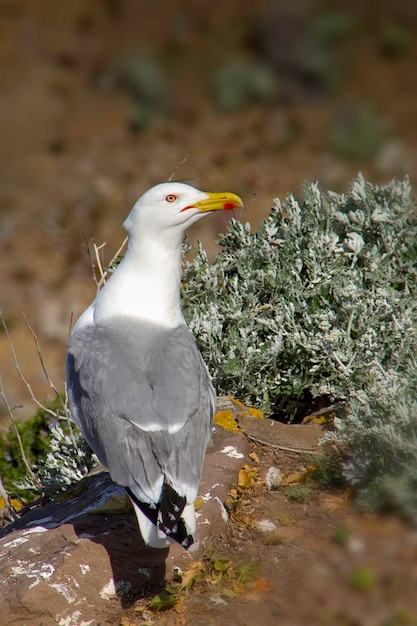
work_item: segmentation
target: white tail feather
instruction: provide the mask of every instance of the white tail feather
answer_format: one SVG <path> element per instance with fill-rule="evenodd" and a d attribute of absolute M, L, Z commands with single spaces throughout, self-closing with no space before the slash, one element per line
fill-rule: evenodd
<path fill-rule="evenodd" d="M 175 541 L 168 537 L 153 524 L 135 503 L 132 501 L 137 518 L 142 537 L 145 543 L 146 544 L 152 547 L 159 548 L 165 548 L 170 546 Z"/>
<path fill-rule="evenodd" d="M 181 516 L 185 523 L 188 533 L 193 536 L 196 530 L 196 519 L 195 515 L 194 502 L 186 504 L 186 505 Z"/>

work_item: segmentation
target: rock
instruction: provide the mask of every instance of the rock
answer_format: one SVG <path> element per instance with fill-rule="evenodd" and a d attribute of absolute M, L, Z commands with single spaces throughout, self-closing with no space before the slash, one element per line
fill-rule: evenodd
<path fill-rule="evenodd" d="M 266 519 L 262 519 L 264 520 L 259 520 L 255 522 L 255 525 L 258 530 L 263 533 L 266 534 L 272 533 L 277 531 L 277 527 L 273 521 Z"/>
<path fill-rule="evenodd" d="M 227 527 L 227 514 L 223 505 L 229 489 L 236 481 L 238 469 L 246 462 L 247 440 L 243 434 L 233 434 L 216 426 L 206 459 L 200 489 L 202 504 L 197 513 L 197 545 L 194 552 L 187 552 L 178 545 L 162 550 L 146 547 L 142 540 L 133 511 L 114 514 L 105 513 L 108 501 L 124 494 L 124 489 L 112 482 L 106 471 L 87 477 L 59 501 L 36 506 L 4 529 L 0 535 L 0 596 L 2 600 L 2 623 L 10 625 L 75 626 L 95 626 L 108 623 L 117 623 L 124 608 L 129 608 L 138 599 L 155 592 L 171 574 L 174 567 L 186 568 L 191 560 L 200 556 L 209 543 L 211 537 L 221 535 Z"/>
<path fill-rule="evenodd" d="M 284 476 L 280 468 L 273 466 L 271 466 L 268 470 L 265 477 L 265 483 L 269 492 L 272 490 L 277 489 L 281 486 L 284 479 Z"/>
<path fill-rule="evenodd" d="M 307 426 L 302 424 L 293 424 L 289 425 L 270 419 L 253 419 L 241 412 L 237 411 L 236 416 L 239 426 L 247 436 L 258 443 L 265 444 L 285 450 L 292 450 L 302 453 L 317 453 L 319 441 L 323 435 L 323 431 L 320 425 L 315 423 L 309 423 Z"/>

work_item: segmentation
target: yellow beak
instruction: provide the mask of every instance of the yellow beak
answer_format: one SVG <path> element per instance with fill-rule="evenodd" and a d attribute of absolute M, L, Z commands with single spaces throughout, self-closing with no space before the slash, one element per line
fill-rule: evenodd
<path fill-rule="evenodd" d="M 203 212 L 208 212 L 218 210 L 231 210 L 243 207 L 243 202 L 240 197 L 235 194 L 228 192 L 213 193 L 205 192 L 208 197 L 207 199 L 196 202 L 193 206 Z"/>

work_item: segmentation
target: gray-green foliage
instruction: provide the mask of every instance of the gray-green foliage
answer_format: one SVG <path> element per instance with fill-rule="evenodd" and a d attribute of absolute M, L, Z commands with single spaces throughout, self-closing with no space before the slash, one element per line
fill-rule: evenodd
<path fill-rule="evenodd" d="M 410 388 L 409 381 L 402 381 L 388 370 L 386 375 L 375 381 L 363 392 L 358 394 L 352 401 L 346 419 L 337 424 L 339 430 L 328 434 L 325 440 L 340 440 L 348 445 L 348 459 L 344 467 L 344 472 L 347 479 L 359 488 L 359 499 L 365 505 L 375 509 L 396 511 L 417 521 L 417 403 L 414 390 Z"/>
<path fill-rule="evenodd" d="M 198 247 L 195 259 L 186 265 L 184 273 L 183 302 L 186 317 L 212 373 L 218 392 L 232 394 L 271 413 L 278 396 L 299 394 L 307 389 L 315 396 L 329 396 L 333 399 L 349 399 L 354 391 L 365 388 L 387 367 L 401 377 L 416 377 L 416 370 L 410 371 L 410 362 L 415 346 L 417 308 L 413 296 L 416 290 L 417 268 L 417 219 L 411 211 L 410 189 L 407 181 L 383 187 L 372 186 L 359 175 L 347 196 L 330 192 L 321 193 L 316 183 L 305 185 L 305 201 L 301 204 L 290 194 L 284 203 L 276 200 L 267 220 L 262 222 L 257 232 L 252 232 L 249 225 L 233 219 L 227 233 L 220 238 L 222 249 L 214 264 L 210 265 L 202 248 Z"/>
<path fill-rule="evenodd" d="M 278 82 L 274 73 L 268 66 L 257 60 L 249 58 L 231 61 L 222 67 L 216 74 L 214 78 L 213 91 L 214 100 L 219 109 L 225 112 L 234 112 L 239 111 L 257 102 L 267 102 L 273 100 L 276 96 L 279 90 Z"/>
<path fill-rule="evenodd" d="M 322 193 L 316 183 L 306 185 L 304 202 L 299 202 L 290 194 L 284 203 L 276 200 L 268 218 L 262 222 L 257 232 L 252 232 L 249 225 L 232 220 L 229 230 L 220 240 L 222 251 L 212 266 L 199 246 L 195 259 L 186 265 L 184 275 L 183 300 L 186 317 L 212 373 L 218 392 L 230 394 L 269 413 L 274 412 L 284 396 L 294 397 L 308 392 L 312 398 L 325 398 L 327 402 L 343 401 L 349 413 L 332 436 L 348 445 L 350 462 L 344 469 L 351 479 L 368 488 L 373 480 L 380 481 L 396 472 L 402 474 L 417 464 L 417 414 L 415 400 L 417 370 L 415 358 L 417 310 L 417 218 L 408 180 L 379 187 L 366 182 L 361 174 L 351 186 L 348 194 Z M 415 496 L 415 513 L 417 518 L 417 500 Z"/>
<path fill-rule="evenodd" d="M 138 54 L 133 53 L 129 55 L 123 55 L 116 59 L 105 75 L 101 79 L 102 86 L 115 86 L 125 91 L 131 96 L 132 102 L 130 117 L 130 126 L 132 130 L 139 131 L 148 127 L 163 114 L 168 102 L 168 85 L 162 67 L 155 59 Z"/>
<path fill-rule="evenodd" d="M 39 493 L 39 481 L 46 496 L 53 497 L 70 485 L 75 483 L 82 479 L 98 462 L 97 458 L 91 450 L 84 438 L 76 426 L 68 423 L 64 420 L 51 426 L 50 430 L 51 438 L 48 452 L 43 459 L 39 460 L 33 468 L 38 484 L 29 474 L 15 486 L 24 491 L 29 490 Z"/>
<path fill-rule="evenodd" d="M 356 102 L 345 105 L 337 112 L 329 130 L 329 144 L 332 151 L 338 156 L 345 159 L 358 160 L 364 161 L 374 158 L 381 149 L 386 138 L 384 126 L 381 119 L 367 103 Z"/>
<path fill-rule="evenodd" d="M 395 59 L 403 55 L 410 47 L 412 40 L 411 30 L 408 24 L 397 22 L 392 22 L 385 25 L 385 26 L 380 34 L 380 50 L 384 56 L 390 59 Z"/>

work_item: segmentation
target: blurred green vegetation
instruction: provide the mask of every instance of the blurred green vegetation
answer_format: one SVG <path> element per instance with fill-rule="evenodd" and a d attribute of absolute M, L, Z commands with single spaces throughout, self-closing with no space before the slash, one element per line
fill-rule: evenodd
<path fill-rule="evenodd" d="M 216 106 L 223 112 L 236 113 L 257 102 L 270 102 L 279 94 L 279 84 L 275 73 L 265 63 L 252 59 L 243 59 L 226 62 L 215 74 L 213 88 L 213 95 Z"/>
<path fill-rule="evenodd" d="M 4 486 L 10 495 L 15 496 L 18 492 L 20 497 L 34 497 L 27 491 L 17 490 L 16 483 L 23 479 L 27 473 L 27 469 L 23 459 L 15 427 L 12 424 L 9 428 L 0 432 L 0 473 Z M 51 421 L 50 417 L 44 410 L 39 409 L 34 416 L 23 422 L 19 422 L 17 426 L 28 461 L 32 467 L 35 464 L 46 455 L 49 448 L 50 438 L 49 428 Z"/>
<path fill-rule="evenodd" d="M 385 140 L 385 130 L 381 119 L 375 112 L 372 107 L 365 103 L 359 102 L 342 106 L 337 113 L 330 127 L 329 134 L 329 142 L 331 150 L 339 157 L 352 160 L 365 161 L 374 158 L 378 153 L 382 147 Z"/>

